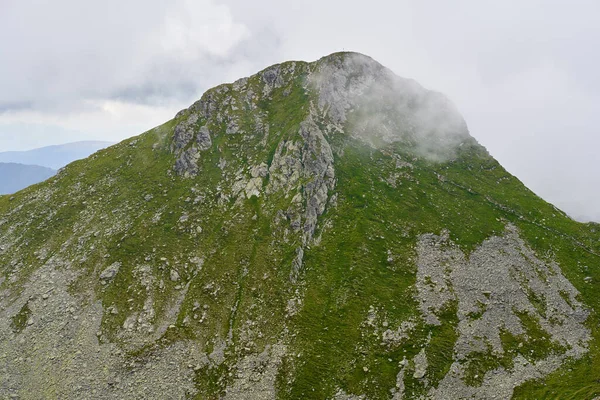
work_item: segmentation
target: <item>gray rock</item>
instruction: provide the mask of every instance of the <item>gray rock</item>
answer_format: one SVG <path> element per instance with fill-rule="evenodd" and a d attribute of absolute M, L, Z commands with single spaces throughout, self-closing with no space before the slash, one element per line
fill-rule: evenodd
<path fill-rule="evenodd" d="M 541 261 L 520 237 L 516 227 L 509 224 L 503 237 L 493 237 L 487 240 L 468 257 L 450 241 L 447 232 L 441 235 L 423 235 L 418 243 L 417 279 L 418 299 L 425 321 L 433 325 L 442 324 L 437 315 L 443 308 L 455 301 L 458 306 L 457 315 L 459 319 L 458 330 L 459 336 L 454 348 L 455 360 L 450 370 L 438 386 L 430 391 L 429 396 L 434 399 L 459 398 L 488 399 L 490 393 L 496 393 L 499 398 L 511 398 L 514 388 L 531 379 L 538 379 L 555 371 L 568 359 L 579 359 L 587 352 L 591 334 L 585 323 L 589 313 L 577 299 L 578 291 L 564 276 L 556 263 Z M 515 368 L 507 370 L 501 367 L 485 374 L 482 386 L 468 386 L 463 379 L 470 354 L 491 352 L 498 355 L 505 354 L 499 337 L 502 329 L 516 335 L 522 335 L 526 332 L 517 313 L 526 313 L 538 321 L 541 329 L 545 331 L 553 342 L 564 346 L 564 352 L 556 352 L 541 360 L 529 363 L 519 354 L 514 359 Z M 543 302 L 546 311 L 542 314 L 531 299 L 532 295 Z"/>
<path fill-rule="evenodd" d="M 196 129 L 196 125 L 198 121 L 198 114 L 191 114 L 186 120 L 180 123 L 176 126 L 174 131 L 173 142 L 174 150 L 178 151 L 186 147 L 193 137 Z"/>
<path fill-rule="evenodd" d="M 201 127 L 200 128 L 196 137 L 196 142 L 197 140 L 199 150 L 203 151 L 208 149 L 212 146 L 212 142 L 210 132 L 207 126 L 205 125 Z"/>
<path fill-rule="evenodd" d="M 175 167 L 175 171 L 180 175 L 188 177 L 197 175 L 198 171 L 199 171 L 197 163 L 200 157 L 197 147 L 193 146 L 182 152 L 176 162 Z"/>
<path fill-rule="evenodd" d="M 260 164 L 252 167 L 251 170 L 251 174 L 252 178 L 263 178 L 267 176 L 268 172 L 268 168 L 266 163 L 262 163 Z"/>
<path fill-rule="evenodd" d="M 232 384 L 227 389 L 223 399 L 226 400 L 249 399 L 275 399 L 277 396 L 276 381 L 279 369 L 287 350 L 286 346 L 278 343 L 274 345 L 268 345 L 262 353 L 258 354 L 251 354 L 241 359 L 234 368 L 234 379 Z"/>
<path fill-rule="evenodd" d="M 121 264 L 120 262 L 115 262 L 105 269 L 100 275 L 100 279 L 104 281 L 109 281 L 113 279 L 119 271 Z"/>
<path fill-rule="evenodd" d="M 184 398 L 188 395 L 195 395 L 194 372 L 188 369 L 188 365 L 204 365 L 206 357 L 194 342 L 183 341 L 172 344 L 163 349 L 158 348 L 150 352 L 151 361 L 136 361 L 135 367 L 131 367 L 131 361 L 117 345 L 104 340 L 100 324 L 105 314 L 100 301 L 83 302 L 71 294 L 71 286 L 77 278 L 66 266 L 67 262 L 53 257 L 31 276 L 15 305 L 0 297 L 0 318 L 4 319 L 16 312 L 23 302 L 31 298 L 38 298 L 51 288 L 54 294 L 44 301 L 43 313 L 17 337 L 13 334 L 9 324 L 0 324 L 0 359 L 4 368 L 1 373 L 0 398 L 16 398 L 31 399 L 40 398 L 40 393 L 51 393 L 58 398 L 77 399 L 160 398 L 166 393 L 175 398 Z M 41 306 L 33 303 L 31 308 L 36 309 Z"/>
<path fill-rule="evenodd" d="M 200 157 L 200 152 L 208 150 L 212 145 L 212 141 L 209 129 L 206 125 L 198 126 L 200 118 L 198 114 L 192 113 L 188 118 L 177 125 L 174 132 L 173 143 L 171 147 L 172 151 L 178 155 L 175 166 L 175 170 L 179 175 L 188 176 L 195 176 L 198 172 L 198 161 Z"/>
<path fill-rule="evenodd" d="M 416 379 L 423 379 L 425 376 L 427 371 L 428 365 L 427 357 L 426 356 L 425 349 L 423 348 L 414 359 L 414 365 L 415 371 L 413 377 Z"/>

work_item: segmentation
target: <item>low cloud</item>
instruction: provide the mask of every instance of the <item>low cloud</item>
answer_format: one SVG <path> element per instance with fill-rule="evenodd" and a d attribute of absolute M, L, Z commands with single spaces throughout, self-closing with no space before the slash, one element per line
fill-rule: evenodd
<path fill-rule="evenodd" d="M 317 90 L 319 97 L 319 106 L 327 112 L 334 122 L 346 125 L 350 135 L 375 147 L 399 142 L 416 155 L 435 162 L 442 162 L 454 157 L 459 146 L 471 138 L 464 119 L 449 99 L 440 93 L 428 90 L 415 81 L 399 77 L 370 57 L 356 53 L 343 53 L 328 57 L 317 64 L 317 69 L 310 77 L 311 86 Z"/>

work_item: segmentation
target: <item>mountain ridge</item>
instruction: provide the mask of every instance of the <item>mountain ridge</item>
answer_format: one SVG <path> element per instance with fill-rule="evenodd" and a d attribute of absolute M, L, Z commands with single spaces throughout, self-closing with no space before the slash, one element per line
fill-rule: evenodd
<path fill-rule="evenodd" d="M 113 144 L 112 142 L 100 141 L 79 141 L 55 145 L 46 146 L 29 150 L 19 151 L 8 151 L 0 152 L 0 162 L 12 162 L 29 165 L 38 165 L 57 170 L 71 162 L 88 156 L 96 151 Z"/>
<path fill-rule="evenodd" d="M 157 397 L 166 392 L 181 398 L 387 399 L 416 398 L 592 398 L 600 393 L 597 312 L 599 233 L 596 224 L 579 224 L 535 195 L 502 168 L 470 134 L 462 117 L 448 101 L 411 81 L 399 78 L 373 60 L 355 53 L 336 53 L 313 63 L 289 62 L 272 66 L 255 75 L 208 90 L 200 100 L 163 125 L 67 166 L 49 181 L 0 200 L 0 321 L 0 360 L 8 367 L 0 373 L 2 395 L 74 398 Z"/>
<path fill-rule="evenodd" d="M 28 165 L 16 163 L 6 163 L 0 162 L 0 195 L 13 193 L 25 187 L 42 181 L 49 178 L 54 175 L 57 171 L 45 167 L 34 165 Z"/>

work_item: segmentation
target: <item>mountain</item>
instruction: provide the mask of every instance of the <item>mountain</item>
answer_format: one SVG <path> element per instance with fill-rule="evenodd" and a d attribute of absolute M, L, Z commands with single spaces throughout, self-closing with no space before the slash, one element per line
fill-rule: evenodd
<path fill-rule="evenodd" d="M 26 151 L 16 151 L 0 152 L 0 194 L 8 194 L 13 193 L 33 184 L 38 183 L 54 175 L 57 169 L 61 168 L 73 161 L 87 157 L 97 151 L 110 145 L 110 142 L 94 141 L 82 141 L 67 144 L 50 146 Z"/>
<path fill-rule="evenodd" d="M 14 163 L 0 163 L 0 195 L 13 193 L 28 186 L 42 181 L 54 175 L 57 172 L 48 168 L 35 165 L 26 165 Z"/>
<path fill-rule="evenodd" d="M 57 170 L 63 167 L 73 161 L 87 157 L 95 152 L 112 144 L 111 142 L 97 141 L 82 141 L 65 144 L 49 146 L 26 151 L 14 151 L 0 152 L 0 162 L 7 163 L 16 163 L 32 165 L 38 165 Z"/>
<path fill-rule="evenodd" d="M 577 223 L 512 177 L 470 134 L 462 117 L 446 97 L 399 77 L 369 57 L 353 53 L 336 53 L 311 63 L 287 62 L 269 67 L 255 75 L 208 90 L 201 99 L 161 126 L 68 165 L 51 179 L 0 201 L 0 397 L 82 399 L 144 398 L 241 399 L 590 399 L 600 394 L 599 285 L 600 225 Z"/>

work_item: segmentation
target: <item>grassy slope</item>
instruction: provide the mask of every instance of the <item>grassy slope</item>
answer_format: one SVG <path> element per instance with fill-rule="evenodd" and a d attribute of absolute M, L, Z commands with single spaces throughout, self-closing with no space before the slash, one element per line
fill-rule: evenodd
<path fill-rule="evenodd" d="M 374 393 L 373 398 L 386 398 L 395 383 L 398 361 L 415 355 L 430 333 L 431 342 L 427 356 L 430 361 L 429 374 L 437 382 L 449 369 L 455 335 L 456 315 L 450 310 L 446 311 L 444 324 L 437 328 L 418 327 L 410 342 L 397 349 L 390 349 L 361 334 L 361 325 L 370 306 L 375 306 L 394 326 L 416 312 L 412 298 L 415 279 L 414 253 L 415 235 L 427 232 L 439 233 L 442 228 L 449 228 L 452 239 L 468 252 L 491 235 L 502 234 L 506 221 L 517 224 L 540 257 L 557 258 L 566 275 L 582 293 L 582 300 L 596 311 L 599 305 L 594 283 L 584 283 L 583 278 L 590 275 L 595 283 L 600 276 L 595 266 L 598 262 L 597 232 L 593 232 L 593 225 L 576 223 L 528 190 L 477 146 L 463 150 L 461 155 L 455 162 L 433 165 L 423 162 L 414 162 L 413 180 L 406 180 L 394 190 L 380 180 L 392 166 L 392 159 L 377 151 L 347 150 L 337 162 L 340 198 L 338 210 L 324 217 L 332 219 L 334 227 L 320 246 L 308 254 L 307 262 L 309 287 L 305 308 L 297 323 L 301 333 L 297 345 L 308 357 L 306 363 L 294 371 L 296 378 L 288 398 L 300 398 L 316 389 L 316 399 L 330 396 L 334 386 L 344 387 L 349 393 Z M 594 342 L 589 356 L 539 382 L 530 382 L 517 390 L 515 398 L 589 398 L 600 393 L 600 378 L 597 318 L 595 311 L 588 321 L 594 332 Z M 531 328 L 529 341 L 523 349 L 506 349 L 524 354 L 535 349 L 541 357 L 549 351 L 543 333 Z M 406 378 L 408 393 L 423 393 L 420 383 Z M 473 362 L 474 368 L 483 368 L 492 361 L 484 358 Z M 392 263 L 387 261 L 387 249 L 397 256 Z M 447 177 L 442 183 L 438 174 Z"/>

